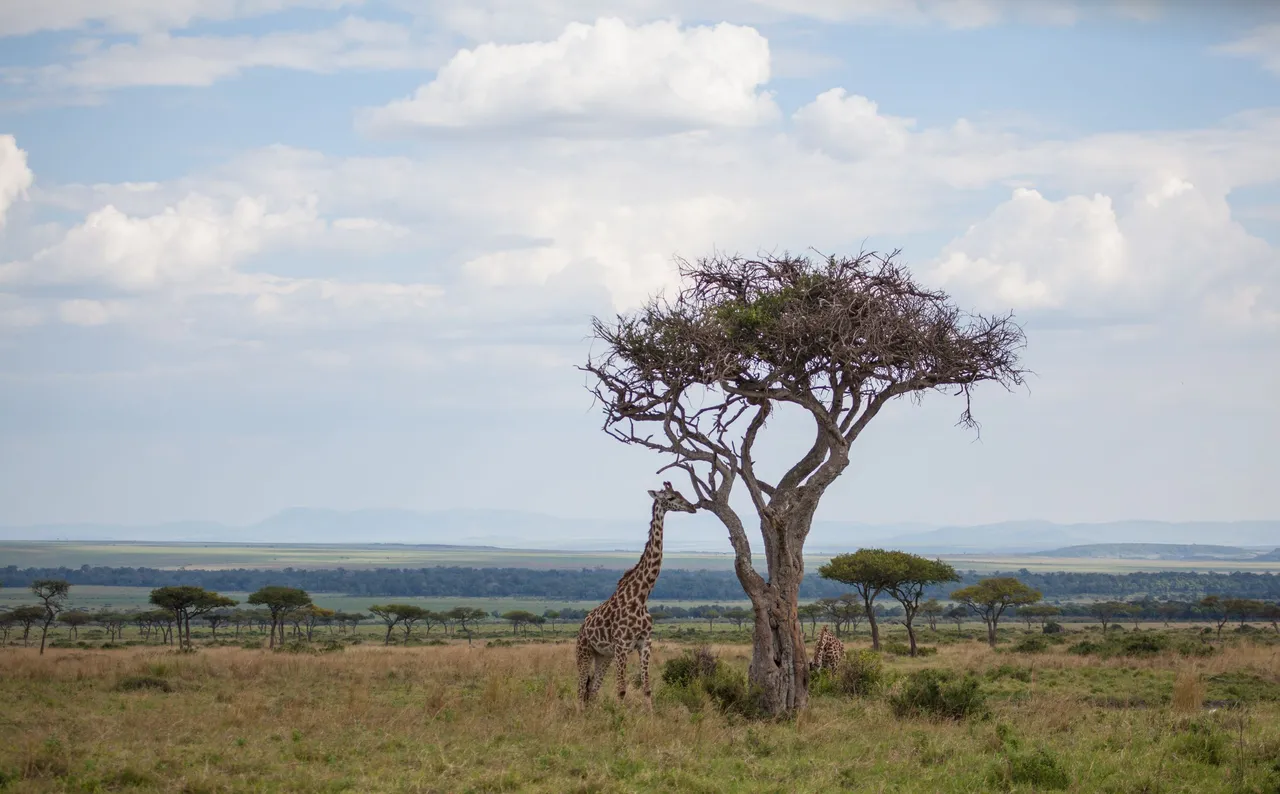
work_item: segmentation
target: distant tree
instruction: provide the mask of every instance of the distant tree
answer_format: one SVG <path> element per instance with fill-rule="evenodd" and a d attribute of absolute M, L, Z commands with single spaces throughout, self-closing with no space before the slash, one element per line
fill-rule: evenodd
<path fill-rule="evenodd" d="M 1031 629 L 1032 623 L 1038 621 L 1042 629 L 1049 618 L 1060 615 L 1062 610 L 1059 607 L 1047 604 L 1035 604 L 1022 607 L 1017 610 L 1016 617 L 1025 621 L 1029 630 Z"/>
<path fill-rule="evenodd" d="M 238 602 L 215 592 L 211 592 L 195 586 L 173 586 L 154 589 L 150 594 L 150 603 L 171 613 L 177 626 L 179 647 L 191 648 L 190 622 L 193 617 L 198 617 L 218 609 L 235 606 Z"/>
<path fill-rule="evenodd" d="M 753 618 L 753 612 L 741 607 L 733 607 L 724 611 L 723 618 L 735 624 L 736 628 L 741 629 L 744 622 Z"/>
<path fill-rule="evenodd" d="M 0 648 L 6 647 L 9 643 L 9 637 L 13 627 L 17 622 L 13 615 L 12 611 L 6 610 L 0 610 Z"/>
<path fill-rule="evenodd" d="M 917 656 L 917 642 L 913 621 L 920 608 L 920 600 L 926 587 L 960 581 L 960 577 L 952 566 L 939 560 L 930 560 L 921 556 L 898 551 L 890 552 L 897 570 L 888 588 L 890 595 L 899 602 L 903 610 L 902 622 L 908 633 L 910 653 L 912 657 Z"/>
<path fill-rule="evenodd" d="M 109 642 L 121 641 L 124 628 L 132 617 L 129 613 L 118 612 L 109 610 L 101 610 L 92 616 L 94 621 L 105 628 L 108 632 Z"/>
<path fill-rule="evenodd" d="M 313 641 L 313 632 L 316 627 L 332 621 L 335 617 L 337 613 L 333 610 L 320 607 L 313 604 L 309 604 L 301 609 L 303 625 L 306 627 L 306 637 L 308 642 Z"/>
<path fill-rule="evenodd" d="M 873 649 L 880 650 L 879 627 L 874 608 L 876 599 L 901 581 L 901 562 L 897 556 L 900 552 L 863 548 L 853 553 L 836 555 L 818 569 L 819 575 L 823 578 L 841 582 L 852 587 L 861 599 L 871 632 Z"/>
<path fill-rule="evenodd" d="M 832 623 L 837 637 L 843 637 L 846 625 L 851 634 L 855 634 L 861 621 L 867 617 L 864 605 L 859 597 L 852 593 L 844 593 L 837 597 L 820 599 L 817 603 L 824 609 L 823 615 Z"/>
<path fill-rule="evenodd" d="M 560 619 L 560 614 L 558 610 L 546 609 L 542 616 L 548 621 L 552 628 L 553 634 L 556 630 L 556 621 Z"/>
<path fill-rule="evenodd" d="M 501 619 L 511 623 L 513 635 L 518 631 L 523 631 L 526 626 L 534 624 L 537 616 L 530 612 L 525 610 L 513 610 L 502 614 Z"/>
<path fill-rule="evenodd" d="M 93 621 L 93 617 L 89 613 L 78 610 L 73 610 L 62 613 L 58 617 L 58 622 L 65 625 L 69 628 L 73 638 L 78 639 L 78 629 L 82 626 L 87 625 Z"/>
<path fill-rule="evenodd" d="M 10 611 L 9 615 L 15 623 L 23 627 L 23 645 L 28 646 L 29 638 L 31 628 L 45 619 L 47 614 L 44 607 L 36 605 L 19 606 Z"/>
<path fill-rule="evenodd" d="M 1261 613 L 1266 606 L 1263 602 L 1253 599 L 1232 597 L 1224 600 L 1224 605 L 1227 612 L 1234 619 L 1238 620 L 1241 627 Z"/>
<path fill-rule="evenodd" d="M 709 605 L 699 608 L 699 617 L 708 621 L 709 631 L 714 631 L 714 622 L 723 617 L 723 611 L 719 606 Z"/>
<path fill-rule="evenodd" d="M 1088 608 L 1089 614 L 1100 622 L 1104 634 L 1108 631 L 1109 624 L 1119 615 L 1123 615 L 1127 610 L 1127 605 L 1122 602 L 1112 600 L 1091 603 Z"/>
<path fill-rule="evenodd" d="M 981 580 L 976 584 L 951 592 L 951 599 L 966 606 L 983 620 L 987 628 L 989 646 L 994 648 L 997 643 L 997 631 L 999 620 L 1007 609 L 1033 604 L 1041 599 L 1041 593 L 1029 587 L 1015 578 L 1009 577 L 994 577 Z"/>
<path fill-rule="evenodd" d="M 812 638 L 817 633 L 817 623 L 823 616 L 825 610 L 821 604 L 815 602 L 801 606 L 797 609 L 802 622 L 807 620 L 810 624 L 809 638 Z"/>
<path fill-rule="evenodd" d="M 54 579 L 43 579 L 34 581 L 30 585 L 30 590 L 36 597 L 42 601 L 44 613 L 41 636 L 40 655 L 44 652 L 48 629 L 65 607 L 65 602 L 69 595 L 70 584 L 66 580 Z"/>
<path fill-rule="evenodd" d="M 278 629 L 280 641 L 284 642 L 284 622 L 281 617 L 287 612 L 310 604 L 312 600 L 305 590 L 280 586 L 266 586 L 252 593 L 247 599 L 247 603 L 257 606 L 265 606 L 269 612 L 271 621 L 271 638 L 268 647 L 274 647 L 276 643 L 276 633 Z"/>
<path fill-rule="evenodd" d="M 395 608 L 396 605 L 372 605 L 368 608 L 370 613 L 383 621 L 386 626 L 386 632 L 383 643 L 389 646 L 393 629 L 398 625 L 401 619 L 400 613 Z"/>
<path fill-rule="evenodd" d="M 1203 614 L 1216 624 L 1218 641 L 1220 641 L 1223 627 L 1230 620 L 1232 615 L 1227 606 L 1227 600 L 1218 595 L 1209 595 L 1202 599 L 1198 605 Z"/>
<path fill-rule="evenodd" d="M 1262 608 L 1259 615 L 1260 619 L 1271 624 L 1278 635 L 1280 635 L 1280 603 L 1265 603 Z"/>
<path fill-rule="evenodd" d="M 449 611 L 449 615 L 458 625 L 461 630 L 466 633 L 470 645 L 472 637 L 471 626 L 484 620 L 488 617 L 488 613 L 481 609 L 461 606 L 458 606 Z"/>
<path fill-rule="evenodd" d="M 937 632 L 937 620 L 945 614 L 945 607 L 935 598 L 931 598 L 920 606 L 920 614 L 926 618 L 931 631 Z"/>
<path fill-rule="evenodd" d="M 218 627 L 228 625 L 231 620 L 231 613 L 227 610 L 216 610 L 203 615 L 203 618 L 210 628 L 212 639 L 216 642 L 217 638 L 216 633 Z"/>
<path fill-rule="evenodd" d="M 1180 615 L 1183 608 L 1179 603 L 1165 603 L 1157 606 L 1157 611 L 1165 627 L 1169 626 L 1170 620 Z"/>
<path fill-rule="evenodd" d="M 425 622 L 431 619 L 433 613 L 426 609 L 415 605 L 398 604 L 392 606 L 399 612 L 401 629 L 404 633 L 403 642 L 407 643 L 411 638 L 411 633 L 415 625 L 420 621 Z"/>

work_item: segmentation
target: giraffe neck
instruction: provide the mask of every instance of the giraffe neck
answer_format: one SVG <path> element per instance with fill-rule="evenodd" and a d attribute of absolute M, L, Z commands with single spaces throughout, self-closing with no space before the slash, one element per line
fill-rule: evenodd
<path fill-rule="evenodd" d="M 650 527 L 649 537 L 640 559 L 635 568 L 641 597 L 646 599 L 656 583 L 662 562 L 663 546 L 663 532 L 665 511 L 655 500 Z"/>

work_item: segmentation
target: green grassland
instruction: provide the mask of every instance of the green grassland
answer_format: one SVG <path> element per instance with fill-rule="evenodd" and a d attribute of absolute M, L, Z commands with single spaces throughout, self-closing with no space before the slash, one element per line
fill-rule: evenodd
<path fill-rule="evenodd" d="M 295 646 L 286 652 L 201 644 L 193 654 L 152 646 L 103 649 L 97 641 L 47 650 L 0 648 L 0 789 L 25 792 L 116 791 L 217 792 L 771 792 L 1102 792 L 1110 794 L 1280 792 L 1280 646 L 1267 631 L 1240 635 L 1191 657 L 1171 650 L 1139 656 L 1082 656 L 1067 649 L 1099 631 L 1085 629 L 1033 654 L 940 633 L 927 638 L 937 653 L 918 658 L 872 653 L 880 672 L 875 684 L 853 695 L 816 684 L 809 708 L 796 719 L 771 722 L 745 716 L 712 690 L 664 681 L 660 670 L 691 647 L 675 640 L 655 643 L 653 711 L 638 702 L 636 688 L 619 704 L 610 674 L 599 703 L 577 711 L 572 641 L 447 643 L 391 648 L 372 641 Z M 928 668 L 974 682 L 955 718 L 900 710 L 915 674 Z M 711 647 L 731 679 L 743 676 L 751 649 L 741 642 L 722 641 Z M 1200 648 L 1200 637 L 1181 630 L 1149 635 Z M 850 641 L 849 651 L 865 651 L 866 643 Z"/>
<path fill-rule="evenodd" d="M 393 544 L 229 544 L 205 543 L 0 541 L 0 566 L 37 567 L 72 567 L 89 566 L 219 569 L 346 568 L 351 569 L 428 567 L 433 566 L 551 568 L 571 569 L 586 568 L 626 569 L 635 563 L 637 551 L 579 552 L 397 545 Z M 974 554 L 941 556 L 959 569 L 983 572 L 1025 569 L 1032 571 L 1078 571 L 1116 573 L 1166 570 L 1280 572 L 1280 562 L 1147 560 Z M 663 559 L 666 567 L 695 570 L 732 570 L 732 554 L 726 553 L 668 552 Z M 828 559 L 829 555 L 806 555 L 806 569 L 814 570 Z"/>

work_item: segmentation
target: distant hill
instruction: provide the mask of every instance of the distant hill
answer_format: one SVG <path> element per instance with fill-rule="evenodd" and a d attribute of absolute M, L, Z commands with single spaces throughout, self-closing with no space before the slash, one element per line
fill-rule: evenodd
<path fill-rule="evenodd" d="M 1128 543 L 1106 543 L 1079 545 L 1032 553 L 1032 555 L 1059 558 L 1100 558 L 1123 559 L 1179 560 L 1248 560 L 1259 559 L 1258 552 L 1233 546 L 1194 544 Z"/>
<path fill-rule="evenodd" d="M 1268 553 L 1252 558 L 1256 561 L 1272 562 L 1275 561 L 1280 562 L 1280 547 L 1279 547 Z"/>
<path fill-rule="evenodd" d="M 647 514 L 628 519 L 563 518 L 534 512 L 501 510 L 462 510 L 418 511 L 395 509 L 344 510 L 291 508 L 252 524 L 238 526 L 194 521 L 136 526 L 91 523 L 0 527 L 0 540 L 80 540 L 260 543 L 377 543 L 486 546 L 526 549 L 598 551 L 640 549 L 647 535 Z M 940 527 L 918 523 L 874 524 L 833 520 L 816 520 L 806 544 L 807 553 L 838 553 L 869 545 L 930 554 L 997 553 L 1013 554 L 1043 552 L 1079 546 L 1129 544 L 1196 546 L 1196 553 L 1215 558 L 1218 547 L 1274 547 L 1280 535 L 1280 521 L 1220 522 L 1188 522 L 1128 521 L 1092 524 L 1058 524 L 1046 521 L 1013 521 L 981 525 Z M 725 530 L 715 517 L 703 512 L 670 518 L 665 537 L 666 548 L 673 551 L 729 551 Z M 1222 546 L 1199 545 L 1209 538 Z M 759 536 L 748 523 L 748 531 L 753 539 Z M 1252 556 L 1247 549 L 1236 549 L 1244 557 Z"/>

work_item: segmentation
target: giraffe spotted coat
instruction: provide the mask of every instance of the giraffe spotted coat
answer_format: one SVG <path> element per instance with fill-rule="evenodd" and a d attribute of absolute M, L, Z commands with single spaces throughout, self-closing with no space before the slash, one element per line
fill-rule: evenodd
<path fill-rule="evenodd" d="M 621 577 L 613 595 L 585 616 L 577 638 L 576 659 L 578 670 L 578 704 L 585 705 L 598 692 L 611 661 L 617 663 L 617 692 L 620 700 L 625 698 L 627 684 L 626 673 L 628 656 L 633 651 L 639 652 L 642 685 L 646 702 L 652 703 L 649 669 L 651 650 L 652 618 L 648 611 L 647 600 L 658 578 L 662 560 L 663 525 L 665 513 L 672 510 L 693 513 L 697 509 L 668 483 L 664 482 L 663 490 L 647 492 L 654 500 L 648 541 L 638 563 Z"/>
<path fill-rule="evenodd" d="M 828 629 L 827 625 L 823 625 L 816 642 L 813 662 L 809 665 L 811 670 L 829 669 L 833 672 L 837 671 L 844 660 L 845 654 L 843 643 Z"/>

